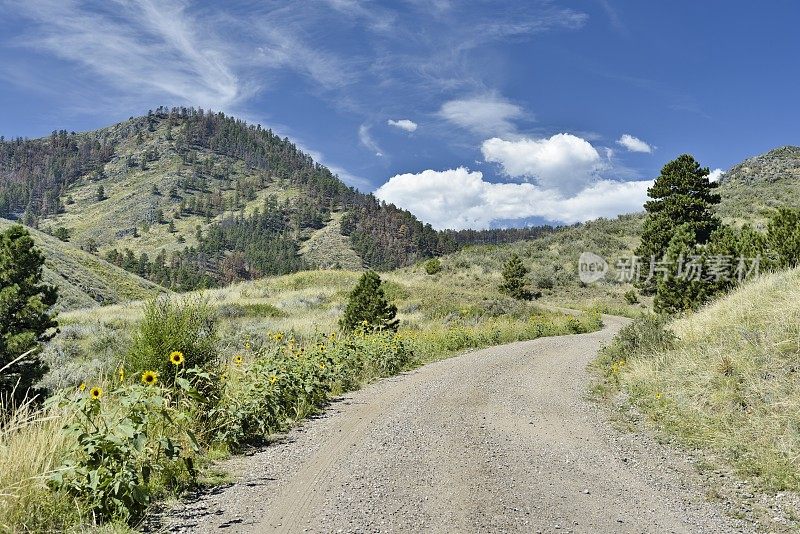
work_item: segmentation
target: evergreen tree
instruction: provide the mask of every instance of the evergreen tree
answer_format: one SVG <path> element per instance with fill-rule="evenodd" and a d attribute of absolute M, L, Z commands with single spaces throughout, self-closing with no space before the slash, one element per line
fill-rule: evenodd
<path fill-rule="evenodd" d="M 800 210 L 787 208 L 782 208 L 769 220 L 767 231 L 767 239 L 770 250 L 775 254 L 776 266 L 780 268 L 796 267 L 800 262 Z"/>
<path fill-rule="evenodd" d="M 652 199 L 644 204 L 647 216 L 644 224 L 641 242 L 635 253 L 647 264 L 652 260 L 659 261 L 664 257 L 671 240 L 680 226 L 688 225 L 687 231 L 696 238 L 696 244 L 705 244 L 713 233 L 722 223 L 713 213 L 713 206 L 720 202 L 720 196 L 714 191 L 718 184 L 708 180 L 709 169 L 700 167 L 699 163 L 690 155 L 684 154 L 664 166 L 647 194 Z M 643 290 L 650 293 L 655 287 L 655 280 L 640 284 Z"/>
<path fill-rule="evenodd" d="M 522 300 L 530 300 L 533 296 L 526 288 L 526 276 L 529 271 L 524 265 L 520 257 L 514 252 L 505 264 L 502 273 L 503 281 L 499 286 L 499 290 L 515 299 Z"/>
<path fill-rule="evenodd" d="M 104 186 L 103 185 L 99 185 L 97 189 L 96 196 L 96 200 L 98 201 L 102 201 L 106 199 L 107 198 L 105 192 Z"/>
<path fill-rule="evenodd" d="M 57 288 L 42 283 L 42 267 L 45 259 L 36 248 L 28 232 L 22 226 L 16 225 L 0 234 L 0 369 L 6 368 L 0 372 L 0 396 L 7 397 L 13 395 L 16 401 L 20 401 L 46 372 L 46 366 L 35 354 L 41 343 L 51 339 L 57 327 L 54 314 L 49 311 L 57 299 Z M 16 361 L 23 354 L 28 354 Z"/>
<path fill-rule="evenodd" d="M 387 330 L 396 331 L 399 325 L 399 321 L 396 317 L 397 309 L 395 305 L 389 303 L 382 287 L 382 282 L 378 274 L 370 270 L 363 274 L 357 285 L 350 295 L 349 300 L 343 316 L 340 320 L 340 327 L 345 331 L 349 332 L 362 327 L 366 330 Z"/>

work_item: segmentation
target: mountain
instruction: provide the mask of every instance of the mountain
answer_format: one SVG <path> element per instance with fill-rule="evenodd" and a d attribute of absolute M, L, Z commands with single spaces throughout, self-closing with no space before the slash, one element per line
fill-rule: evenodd
<path fill-rule="evenodd" d="M 749 158 L 731 168 L 722 176 L 719 191 L 723 198 L 718 212 L 725 218 L 739 222 L 752 222 L 758 225 L 763 224 L 772 209 L 779 207 L 800 207 L 800 146 L 782 146 L 766 153 Z"/>
<path fill-rule="evenodd" d="M 59 290 L 59 298 L 55 308 L 57 312 L 81 308 L 90 308 L 102 305 L 120 303 L 132 300 L 139 300 L 153 297 L 168 290 L 110 263 L 98 257 L 29 227 L 33 240 L 46 258 L 42 276 L 47 283 L 58 286 Z M 0 231 L 4 231 L 13 223 L 5 219 L 0 219 Z"/>
<path fill-rule="evenodd" d="M 408 212 L 347 187 L 329 170 L 271 131 L 218 113 L 189 108 L 159 108 L 143 116 L 91 132 L 79 133 L 59 131 L 40 139 L 0 140 L 0 214 L 56 235 L 169 289 L 186 290 L 316 267 L 369 267 L 385 271 L 453 251 L 470 242 L 503 242 L 542 234 L 547 228 L 508 231 L 466 232 L 437 232 Z"/>

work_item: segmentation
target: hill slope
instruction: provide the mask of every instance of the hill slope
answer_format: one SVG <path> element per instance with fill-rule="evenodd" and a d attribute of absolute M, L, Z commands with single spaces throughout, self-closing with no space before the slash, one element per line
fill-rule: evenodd
<path fill-rule="evenodd" d="M 45 256 L 44 278 L 47 283 L 59 286 L 59 299 L 55 307 L 57 311 L 96 307 L 105 304 L 114 304 L 134 300 L 151 298 L 167 290 L 136 275 L 109 263 L 93 255 L 36 230 L 28 228 L 37 246 Z M 12 225 L 11 221 L 0 219 L 0 232 Z"/>
<path fill-rule="evenodd" d="M 620 378 L 635 401 L 663 428 L 674 433 L 691 446 L 706 447 L 769 490 L 800 489 L 800 432 L 797 416 L 800 411 L 800 332 L 797 327 L 800 322 L 800 269 L 765 276 L 744 286 L 695 314 L 676 321 L 671 327 L 679 337 L 673 349 L 654 354 L 640 354 L 628 359 Z"/>
<path fill-rule="evenodd" d="M 719 190 L 724 199 L 718 211 L 725 218 L 739 222 L 763 223 L 772 209 L 779 207 L 800 207 L 800 147 L 792 146 L 784 146 L 750 158 L 734 166 L 723 175 Z"/>

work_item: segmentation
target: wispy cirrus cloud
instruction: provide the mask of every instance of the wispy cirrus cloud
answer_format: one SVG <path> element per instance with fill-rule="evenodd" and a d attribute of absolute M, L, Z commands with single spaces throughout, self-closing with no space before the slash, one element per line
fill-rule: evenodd
<path fill-rule="evenodd" d="M 184 2 L 158 3 L 148 0 L 119 0 L 107 2 L 79 2 L 75 0 L 32 0 L 24 3 L 14 3 L 17 12 L 33 22 L 33 29 L 25 34 L 22 44 L 71 62 L 97 75 L 106 83 L 124 92 L 133 88 L 146 96 L 165 95 L 202 106 L 221 108 L 231 106 L 250 95 L 255 88 L 239 78 L 231 67 L 232 50 L 211 31 L 206 31 L 204 22 L 190 13 Z"/>
<path fill-rule="evenodd" d="M 363 124 L 359 127 L 358 134 L 359 140 L 362 145 L 373 152 L 374 152 L 375 156 L 381 157 L 384 155 L 383 151 L 380 147 L 371 136 L 370 128 L 367 124 Z"/>

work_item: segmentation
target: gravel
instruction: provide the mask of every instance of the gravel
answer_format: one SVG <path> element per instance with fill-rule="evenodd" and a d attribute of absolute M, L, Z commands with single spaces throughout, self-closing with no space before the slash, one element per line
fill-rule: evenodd
<path fill-rule="evenodd" d="M 425 532 L 750 532 L 751 523 L 731 518 L 722 503 L 708 501 L 691 459 L 645 435 L 618 432 L 609 425 L 606 412 L 586 398 L 589 379 L 585 366 L 624 323 L 623 318 L 604 317 L 606 325 L 600 332 L 540 339 L 475 351 L 378 382 L 335 400 L 322 417 L 314 418 L 253 455 L 233 458 L 224 465 L 238 481 L 213 490 L 164 513 L 160 519 L 163 529 L 174 532 Z"/>

